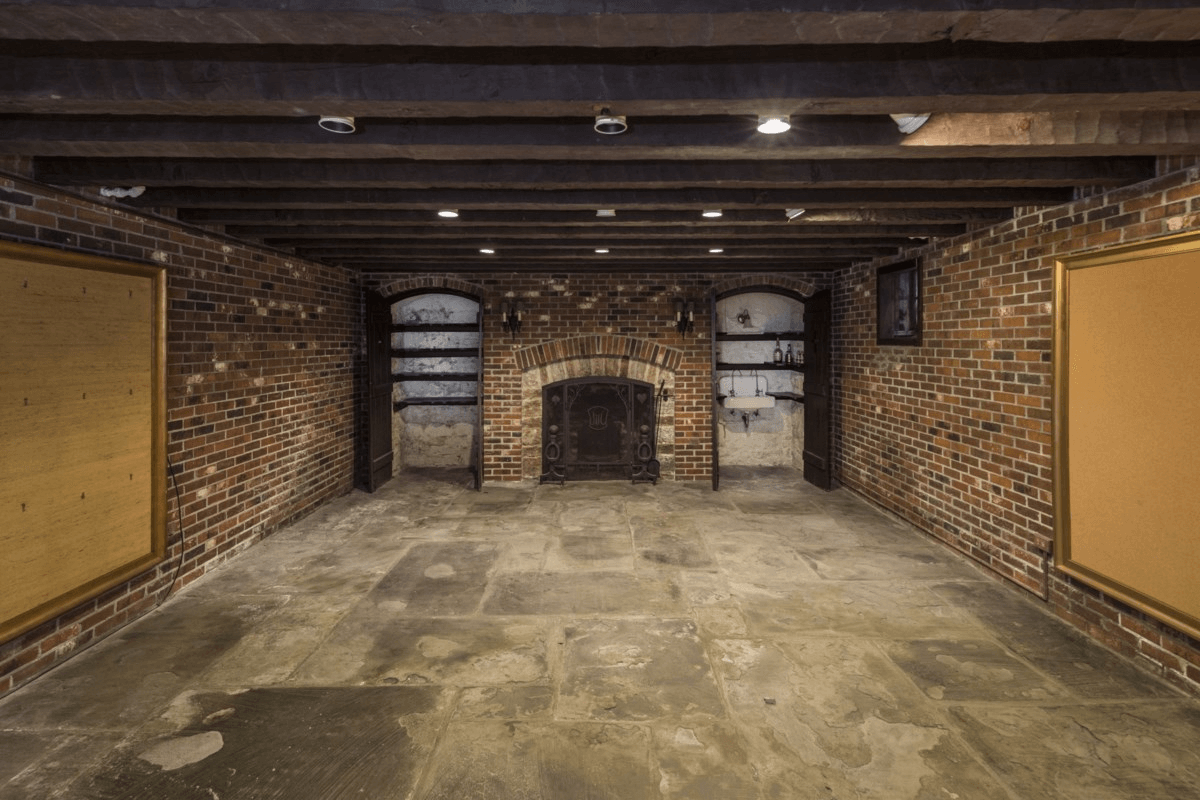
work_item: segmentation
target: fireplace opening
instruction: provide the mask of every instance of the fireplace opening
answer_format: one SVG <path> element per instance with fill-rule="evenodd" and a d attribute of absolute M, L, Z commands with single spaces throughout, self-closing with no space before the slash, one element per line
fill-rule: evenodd
<path fill-rule="evenodd" d="M 656 454 L 656 393 L 652 384 L 621 378 L 581 378 L 549 384 L 543 387 L 542 401 L 543 482 L 563 482 L 567 480 L 624 480 L 656 482 L 659 472 Z"/>

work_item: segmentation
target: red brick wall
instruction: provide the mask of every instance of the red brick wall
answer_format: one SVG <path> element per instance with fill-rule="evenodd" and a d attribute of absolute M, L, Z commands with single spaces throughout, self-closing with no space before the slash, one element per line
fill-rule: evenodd
<path fill-rule="evenodd" d="M 705 481 L 711 480 L 711 316 L 707 300 L 714 287 L 723 289 L 770 284 L 812 293 L 814 286 L 828 283 L 831 276 L 819 272 L 745 276 L 734 280 L 715 274 L 689 273 L 637 274 L 629 273 L 487 273 L 468 277 L 481 294 L 485 310 L 484 337 L 484 478 L 493 482 L 529 478 L 528 457 L 523 458 L 522 442 L 541 435 L 522 420 L 522 369 L 516 353 L 533 345 L 605 333 L 664 345 L 682 352 L 674 380 L 674 467 L 676 480 Z M 433 291 L 443 279 L 382 274 L 369 276 L 369 282 L 386 293 L 428 285 Z M 525 307 L 522 330 L 516 336 L 503 332 L 498 308 L 503 300 L 519 300 Z M 680 297 L 699 302 L 692 331 L 681 335 L 674 326 L 674 300 Z"/>
<path fill-rule="evenodd" d="M 1200 228 L 1200 186 L 1195 169 L 1059 207 L 1020 214 L 1009 223 L 935 244 L 919 252 L 923 262 L 924 338 L 922 347 L 876 346 L 874 264 L 841 273 L 835 291 L 836 461 L 842 483 L 963 552 L 1015 584 L 1048 598 L 1055 612 L 1123 654 L 1144 661 L 1181 686 L 1200 693 L 1200 643 L 1047 567 L 1053 535 L 1051 420 L 1051 339 L 1054 261 L 1058 257 Z"/>
<path fill-rule="evenodd" d="M 154 607 L 180 571 L 175 587 L 189 583 L 254 542 L 352 488 L 354 460 L 355 361 L 360 351 L 360 299 L 357 275 L 233 243 L 160 219 L 130 212 L 0 175 L 0 238 L 160 264 L 168 269 L 168 453 L 182 502 L 181 515 L 169 483 L 168 558 L 160 566 L 0 646 L 0 693 L 6 692 Z M 180 563 L 180 522 L 185 538 Z"/>

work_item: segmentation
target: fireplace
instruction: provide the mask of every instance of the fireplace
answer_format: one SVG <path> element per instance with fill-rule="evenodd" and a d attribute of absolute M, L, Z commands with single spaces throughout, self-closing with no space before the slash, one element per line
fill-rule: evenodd
<path fill-rule="evenodd" d="M 624 480 L 657 482 L 659 467 L 656 455 L 656 392 L 652 384 L 624 378 L 580 378 L 548 384 L 542 389 L 542 482 L 563 482 L 567 480 Z"/>

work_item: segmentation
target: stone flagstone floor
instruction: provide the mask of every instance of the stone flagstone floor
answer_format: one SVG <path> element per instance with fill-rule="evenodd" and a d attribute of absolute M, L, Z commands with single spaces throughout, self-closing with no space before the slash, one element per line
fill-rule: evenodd
<path fill-rule="evenodd" d="M 114 636 L 0 702 L 0 799 L 341 800 L 691 800 L 708 799 L 1135 800 L 1200 798 L 1200 705 L 1057 621 L 1033 598 L 994 581 L 958 556 L 844 491 L 820 492 L 788 470 L 728 470 L 719 493 L 698 485 L 597 482 L 559 486 L 497 485 L 473 492 L 460 472 L 432 471 L 402 476 L 373 496 L 354 492 L 256 546 Z"/>

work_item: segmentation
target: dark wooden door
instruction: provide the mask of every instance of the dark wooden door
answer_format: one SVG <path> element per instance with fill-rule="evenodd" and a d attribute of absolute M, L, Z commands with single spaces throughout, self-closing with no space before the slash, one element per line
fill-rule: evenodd
<path fill-rule="evenodd" d="M 367 491 L 374 492 L 392 477 L 393 461 L 392 438 L 391 313 L 390 304 L 375 292 L 368 290 L 366 294 L 367 382 L 368 413 L 367 417 L 368 469 Z"/>
<path fill-rule="evenodd" d="M 823 489 L 832 489 L 831 436 L 831 296 L 830 290 L 823 290 L 806 299 L 804 312 L 805 326 L 804 356 L 805 360 L 804 395 L 804 442 L 803 459 L 805 480 Z"/>

